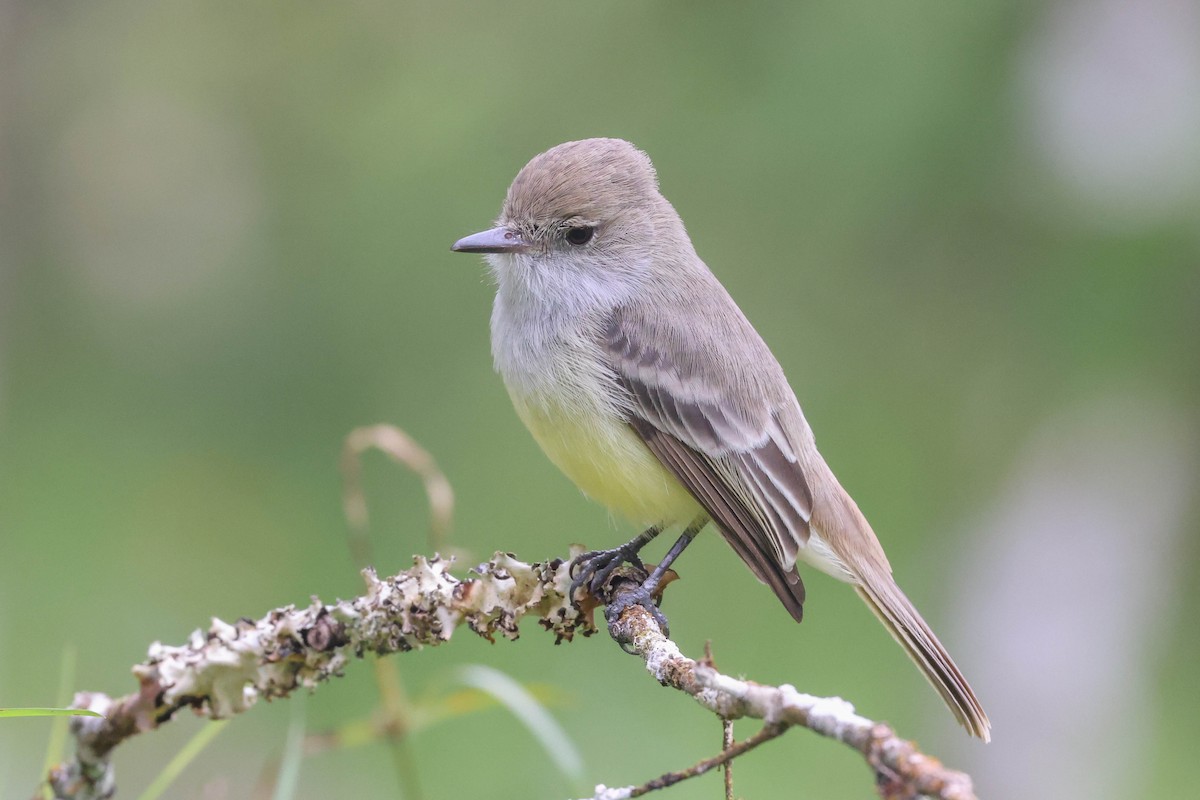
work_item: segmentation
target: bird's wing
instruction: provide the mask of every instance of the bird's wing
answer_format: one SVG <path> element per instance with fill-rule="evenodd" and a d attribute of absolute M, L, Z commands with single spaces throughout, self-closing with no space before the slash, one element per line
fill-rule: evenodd
<path fill-rule="evenodd" d="M 795 618 L 800 620 L 805 591 L 794 566 L 795 555 L 809 540 L 810 525 L 820 535 L 835 563 L 930 681 L 959 720 L 976 736 L 989 739 L 990 721 L 968 683 L 936 636 L 892 579 L 890 565 L 866 519 L 821 461 L 797 402 L 770 351 L 718 285 L 711 291 L 691 295 L 712 306 L 665 310 L 659 297 L 656 305 L 618 309 L 608 320 L 601 340 L 617 383 L 625 389 L 629 423 L 657 458 L 680 480 L 720 527 L 726 539 L 760 579 L 769 585 Z M 813 489 L 818 489 L 819 504 L 814 520 Z"/>
<path fill-rule="evenodd" d="M 804 588 L 795 567 L 796 553 L 808 540 L 813 495 L 798 462 L 789 403 L 796 403 L 772 355 L 740 313 L 716 325 L 708 319 L 700 332 L 677 324 L 673 330 L 670 316 L 640 314 L 637 309 L 619 308 L 609 318 L 600 341 L 616 380 L 625 390 L 629 424 L 655 456 L 673 473 L 719 526 L 727 541 L 761 581 L 769 585 L 796 620 L 801 620 Z M 764 385 L 748 362 L 761 370 L 764 356 L 785 392 L 773 391 L 774 384 Z M 739 336 L 754 352 L 739 352 L 720 340 L 725 336 Z M 803 422 L 796 405 L 795 418 Z"/>

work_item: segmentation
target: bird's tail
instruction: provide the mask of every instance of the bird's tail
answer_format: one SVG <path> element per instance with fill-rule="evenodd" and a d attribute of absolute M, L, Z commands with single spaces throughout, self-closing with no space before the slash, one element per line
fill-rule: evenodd
<path fill-rule="evenodd" d="M 875 574 L 865 579 L 855 587 L 859 594 L 929 681 L 958 720 L 971 734 L 986 741 L 990 741 L 990 721 L 970 686 L 946 650 L 915 608 L 888 574 Z"/>

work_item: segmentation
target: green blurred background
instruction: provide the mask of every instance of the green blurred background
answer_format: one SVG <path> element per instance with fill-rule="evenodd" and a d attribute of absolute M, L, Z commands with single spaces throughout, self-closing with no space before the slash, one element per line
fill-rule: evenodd
<path fill-rule="evenodd" d="M 478 560 L 501 548 L 531 560 L 564 554 L 569 541 L 609 547 L 633 532 L 579 496 L 523 431 L 490 364 L 487 323 L 492 294 L 482 264 L 447 249 L 494 218 L 510 178 L 534 154 L 566 139 L 620 135 L 649 151 L 700 252 L 770 343 L 796 388 L 826 456 L 880 532 L 901 583 L 945 639 L 993 716 L 995 743 L 971 743 L 850 590 L 811 574 L 805 624 L 799 628 L 714 535 L 684 558 L 666 604 L 678 643 L 697 656 L 708 638 L 724 671 L 844 697 L 974 775 L 985 798 L 1179 796 L 1191 790 L 1199 663 L 1200 554 L 1195 536 L 1200 324 L 1200 9 L 1188 1 L 1003 3 L 393 2 L 12 2 L 0 4 L 0 707 L 53 703 L 64 644 L 79 648 L 77 687 L 124 694 L 151 640 L 181 643 L 192 629 L 291 602 L 355 595 L 361 586 L 344 543 L 337 458 L 343 435 L 363 423 L 399 424 L 434 454 L 456 489 L 454 545 Z M 483 662 L 562 694 L 551 710 L 586 756 L 585 787 L 563 779 L 516 720 L 493 709 L 422 731 L 411 740 L 425 797 L 576 797 L 593 783 L 634 784 L 716 752 L 720 726 L 705 712 L 658 686 L 603 636 L 560 647 L 532 624 L 517 643 L 488 644 L 462 633 L 447 646 L 396 659 L 414 699 L 443 692 L 458 665 Z M 739 761 L 735 786 L 744 797 L 869 797 L 869 773 L 847 749 L 798 732 Z M 174 798 L 245 798 L 282 749 L 290 705 L 282 701 L 239 717 L 169 792 Z M 428 515 L 418 481 L 374 455 L 367 476 L 379 570 L 394 572 L 427 545 Z M 387 748 L 376 744 L 306 760 L 299 797 L 400 796 Z M 0 723 L 0 797 L 29 797 L 50 727 L 41 720 Z M 379 698 L 369 663 L 357 663 L 308 702 L 311 726 L 326 729 L 370 713 Z M 134 797 L 201 723 L 184 718 L 119 750 L 121 796 Z M 710 776 L 670 790 L 674 798 L 717 798 L 720 778 Z"/>

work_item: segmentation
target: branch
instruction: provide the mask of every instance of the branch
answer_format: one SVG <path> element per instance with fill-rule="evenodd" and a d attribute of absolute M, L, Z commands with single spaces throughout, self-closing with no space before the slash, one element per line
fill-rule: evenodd
<path fill-rule="evenodd" d="M 180 709 L 187 708 L 215 720 L 244 712 L 262 698 L 283 698 L 299 688 L 312 689 L 332 677 L 340 677 L 350 658 L 404 652 L 444 642 L 462 625 L 493 642 L 498 635 L 511 639 L 518 637 L 518 620 L 531 613 L 561 641 L 595 630 L 589 617 L 565 602 L 569 581 L 563 560 L 527 564 L 500 552 L 489 561 L 475 568 L 475 579 L 461 581 L 449 574 L 450 561 L 415 557 L 413 568 L 383 580 L 365 569 L 366 593 L 358 598 L 327 605 L 314 598 L 306 608 L 288 606 L 271 611 L 258 620 L 241 619 L 232 624 L 215 619 L 207 632 L 194 631 L 184 646 L 151 645 L 147 660 L 133 667 L 140 691 L 114 700 L 100 693 L 78 693 L 73 705 L 102 713 L 104 718 L 72 718 L 70 729 L 76 743 L 75 759 L 53 769 L 47 779 L 57 799 L 100 800 L 116 792 L 110 753 L 123 741 L 164 724 Z"/>
<path fill-rule="evenodd" d="M 945 768 L 936 758 L 922 754 L 912 742 L 899 738 L 886 723 L 878 723 L 856 714 L 852 705 L 841 698 L 824 698 L 800 693 L 792 685 L 769 686 L 724 675 L 708 664 L 685 657 L 674 642 L 668 638 L 652 615 L 640 605 L 630 605 L 617 616 L 609 615 L 609 634 L 626 650 L 641 657 L 650 673 L 662 684 L 689 694 L 701 705 L 726 720 L 748 717 L 765 721 L 764 732 L 796 725 L 846 744 L 862 754 L 874 772 L 880 795 L 887 800 L 908 800 L 919 797 L 932 797 L 941 800 L 977 800 L 969 775 Z M 639 585 L 636 576 L 631 577 L 619 576 L 609 602 L 617 602 L 623 594 L 635 591 Z M 598 788 L 597 800 L 615 800 L 642 795 L 641 787 L 618 790 Z"/>
<path fill-rule="evenodd" d="M 706 759 L 684 770 L 666 773 L 637 787 L 628 787 L 621 789 L 611 789 L 601 786 L 597 787 L 597 794 L 590 800 L 622 800 L 639 797 L 652 791 L 666 788 L 684 780 L 702 775 L 715 768 L 723 765 L 728 766 L 733 759 L 748 752 L 758 746 L 783 734 L 787 729 L 786 725 L 767 724 L 757 733 L 740 743 L 728 743 L 722 753 L 714 757 Z M 731 781 L 726 781 L 726 798 L 731 797 L 732 787 Z"/>
<path fill-rule="evenodd" d="M 341 674 L 352 658 L 409 651 L 443 643 L 462 625 L 493 642 L 497 636 L 518 639 L 518 622 L 531 615 L 560 642 L 595 632 L 592 600 L 578 610 L 568 601 L 569 563 L 561 559 L 526 564 L 510 554 L 499 553 L 474 569 L 471 579 L 460 580 L 450 575 L 448 559 L 415 557 L 413 568 L 382 580 L 371 570 L 364 571 L 367 593 L 357 598 L 324 605 L 315 596 L 309 606 L 276 608 L 257 620 L 241 619 L 231 624 L 214 619 L 207 632 L 195 631 L 183 646 L 151 645 L 147 660 L 133 667 L 140 690 L 120 698 L 86 692 L 75 695 L 74 706 L 98 711 L 104 718 L 74 717 L 69 725 L 77 747 L 73 759 L 52 769 L 46 781 L 59 800 L 104 800 L 116 793 L 112 753 L 123 741 L 167 723 L 177 711 L 186 708 L 214 720 L 245 712 L 260 699 L 286 697 L 299 688 L 310 690 Z M 803 695 L 790 686 L 769 687 L 735 679 L 684 656 L 643 607 L 633 605 L 609 623 L 609 633 L 626 649 L 642 657 L 659 683 L 684 691 L 724 719 L 752 716 L 780 729 L 798 725 L 846 743 L 863 754 L 877 775 L 882 796 L 891 800 L 927 795 L 945 800 L 973 800 L 969 777 L 946 769 L 894 735 L 889 727 L 855 715 L 847 702 Z M 631 590 L 636 581 L 618 571 L 609 601 Z M 630 790 L 607 790 L 605 797 L 633 797 Z M 705 767 L 728 762 L 736 752 Z"/>

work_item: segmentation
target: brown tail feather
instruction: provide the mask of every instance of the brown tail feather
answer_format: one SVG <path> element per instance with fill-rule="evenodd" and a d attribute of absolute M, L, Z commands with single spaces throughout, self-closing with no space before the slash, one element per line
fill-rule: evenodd
<path fill-rule="evenodd" d="M 973 691 L 943 646 L 912 604 L 888 575 L 885 579 L 877 579 L 855 586 L 858 593 L 922 672 L 961 724 L 973 735 L 986 741 L 990 741 L 990 721 Z"/>

